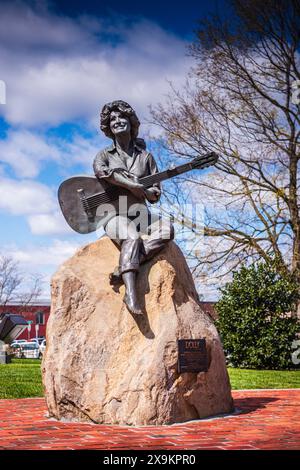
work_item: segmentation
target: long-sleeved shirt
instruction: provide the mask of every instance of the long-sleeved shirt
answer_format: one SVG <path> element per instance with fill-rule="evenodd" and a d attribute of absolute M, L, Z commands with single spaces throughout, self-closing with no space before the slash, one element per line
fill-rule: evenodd
<path fill-rule="evenodd" d="M 124 172 L 125 176 L 128 172 L 140 178 L 158 173 L 158 168 L 154 158 L 150 152 L 148 152 L 135 142 L 134 144 L 134 151 L 132 157 L 128 156 L 125 152 L 118 150 L 114 144 L 100 151 L 95 157 L 93 166 L 95 174 L 98 178 L 107 178 L 111 176 L 114 171 Z M 153 186 L 160 188 L 159 183 L 155 183 Z"/>
<path fill-rule="evenodd" d="M 101 150 L 95 157 L 93 166 L 95 174 L 100 180 L 110 178 L 115 171 L 122 173 L 126 176 L 132 174 L 140 178 L 158 173 L 159 170 L 152 154 L 146 150 L 136 142 L 134 144 L 134 151 L 132 157 L 128 156 L 125 152 L 118 150 L 114 144 Z M 133 194 L 129 192 L 129 206 L 136 203 L 141 204 L 141 201 L 137 200 Z M 154 183 L 153 187 L 160 189 L 159 183 Z M 159 200 L 160 192 L 157 197 L 157 201 Z"/>

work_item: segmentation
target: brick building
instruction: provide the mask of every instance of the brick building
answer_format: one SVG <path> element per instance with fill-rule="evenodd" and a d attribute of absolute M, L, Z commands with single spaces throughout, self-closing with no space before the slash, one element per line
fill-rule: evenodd
<path fill-rule="evenodd" d="M 23 316 L 28 322 L 30 326 L 28 330 L 27 329 L 17 338 L 27 340 L 35 338 L 37 336 L 39 337 L 46 336 L 46 327 L 48 320 L 50 312 L 50 301 L 41 301 L 25 307 L 21 305 L 16 302 L 12 302 L 9 304 L 4 306 L 0 306 L 0 314 L 3 313 L 18 314 Z"/>

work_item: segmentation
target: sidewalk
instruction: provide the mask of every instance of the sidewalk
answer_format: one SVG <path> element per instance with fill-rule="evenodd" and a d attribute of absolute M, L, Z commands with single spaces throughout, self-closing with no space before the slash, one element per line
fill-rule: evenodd
<path fill-rule="evenodd" d="M 47 419 L 45 402 L 43 398 L 36 398 L 9 400 L 0 400 L 0 449 L 22 450 L 27 449 L 46 450 L 90 449 L 121 450 L 130 449 L 144 449 L 148 450 L 163 449 L 192 449 L 264 449 L 293 450 L 300 449 L 300 389 L 287 389 L 285 390 L 263 390 L 233 391 L 236 410 L 234 415 L 217 418 L 191 422 L 177 425 L 156 427 L 150 426 L 137 428 L 87 424 L 57 422 L 51 419 Z"/>

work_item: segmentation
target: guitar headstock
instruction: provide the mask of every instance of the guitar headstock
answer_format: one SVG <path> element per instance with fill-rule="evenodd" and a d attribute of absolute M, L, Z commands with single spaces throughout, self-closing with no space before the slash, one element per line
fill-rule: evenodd
<path fill-rule="evenodd" d="M 191 162 L 192 167 L 195 168 L 202 169 L 216 164 L 219 158 L 218 154 L 214 152 L 210 152 L 204 155 L 201 155 L 193 159 Z"/>

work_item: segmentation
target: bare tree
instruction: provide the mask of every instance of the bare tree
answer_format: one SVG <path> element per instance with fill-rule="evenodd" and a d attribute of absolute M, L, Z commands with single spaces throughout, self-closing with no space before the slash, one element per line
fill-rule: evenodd
<path fill-rule="evenodd" d="M 269 261 L 275 258 L 280 272 L 291 273 L 300 281 L 300 227 L 299 204 L 299 173 L 298 169 L 300 129 L 299 105 L 295 96 L 295 87 L 300 79 L 300 0 L 234 0 L 231 4 L 234 13 L 230 24 L 216 16 L 200 25 L 195 42 L 190 48 L 190 54 L 195 58 L 195 65 L 188 76 L 185 88 L 180 92 L 171 87 L 167 103 L 152 109 L 153 122 L 164 130 L 160 142 L 169 155 L 179 158 L 189 158 L 214 149 L 220 156 L 216 170 L 199 176 L 195 174 L 177 178 L 176 184 L 184 191 L 189 186 L 193 187 L 192 195 L 193 201 L 205 201 L 205 216 L 204 232 L 207 237 L 206 249 L 197 256 L 194 264 L 196 276 L 209 275 L 224 276 L 242 263 L 259 258 Z M 172 191 L 166 196 L 173 202 Z M 200 233 L 193 227 L 195 234 Z"/>
<path fill-rule="evenodd" d="M 17 302 L 25 308 L 39 297 L 41 293 L 41 278 L 37 276 L 32 276 L 28 280 L 21 271 L 17 262 L 16 262 L 9 256 L 0 255 L 0 306 L 3 307 L 7 305 L 12 301 Z"/>

